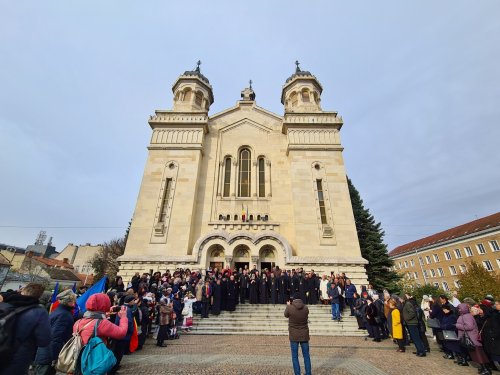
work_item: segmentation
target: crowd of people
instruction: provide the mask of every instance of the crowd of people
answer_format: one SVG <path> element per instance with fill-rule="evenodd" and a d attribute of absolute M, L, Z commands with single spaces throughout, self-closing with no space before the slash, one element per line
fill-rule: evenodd
<path fill-rule="evenodd" d="M 397 352 L 404 352 L 409 343 L 414 342 L 417 357 L 424 357 L 430 349 L 426 334 L 428 322 L 434 321 L 433 333 L 446 358 L 455 359 L 458 365 L 467 365 L 471 360 L 480 364 L 483 375 L 490 372 L 490 363 L 499 360 L 500 302 L 488 296 L 478 304 L 470 300 L 459 301 L 443 295 L 436 299 L 426 296 L 420 305 L 408 292 L 403 298 L 398 295 L 391 295 L 386 291 L 379 293 L 369 285 L 358 290 L 345 274 L 317 275 L 313 270 L 306 272 L 302 269 L 282 270 L 278 267 L 259 271 L 255 265 L 252 269 L 210 269 L 203 273 L 187 269 L 137 274 L 125 282 L 119 275 L 107 285 L 104 293 L 93 294 L 86 300 L 86 312 L 75 316 L 74 308 L 78 294 L 85 293 L 84 288 L 77 292 L 66 290 L 57 295 L 59 307 L 48 315 L 47 309 L 38 305 L 44 289 L 40 284 L 30 284 L 19 290 L 0 294 L 0 312 L 8 310 L 4 306 L 27 307 L 18 317 L 18 327 L 15 331 L 16 345 L 10 360 L 0 362 L 0 374 L 27 374 L 31 363 L 33 373 L 43 375 L 55 374 L 55 368 L 61 348 L 78 331 L 84 346 L 95 335 L 101 338 L 114 353 L 116 364 L 108 373 L 116 374 L 123 356 L 142 349 L 147 337 L 151 336 L 159 347 L 166 346 L 167 340 L 179 338 L 179 333 L 189 334 L 192 328 L 194 314 L 200 314 L 201 318 L 217 315 L 222 311 L 234 311 L 237 304 L 289 304 L 293 300 L 300 300 L 307 305 L 320 304 L 331 305 L 332 320 L 342 321 L 343 312 L 355 316 L 360 330 L 365 328 L 375 343 L 391 337 L 398 346 Z M 464 334 L 475 344 L 468 349 L 460 345 Z"/>

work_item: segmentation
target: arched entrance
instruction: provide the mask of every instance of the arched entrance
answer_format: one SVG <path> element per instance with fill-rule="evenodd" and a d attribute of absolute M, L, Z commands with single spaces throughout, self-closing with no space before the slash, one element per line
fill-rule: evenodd
<path fill-rule="evenodd" d="M 212 269 L 217 268 L 219 271 L 223 269 L 225 265 L 224 263 L 225 261 L 225 255 L 224 248 L 222 245 L 218 244 L 213 244 L 208 248 L 207 252 L 208 256 L 207 259 L 208 267 Z"/>
<path fill-rule="evenodd" d="M 274 246 L 270 245 L 265 245 L 263 246 L 262 246 L 259 252 L 259 269 L 264 270 L 266 267 L 269 272 L 272 268 L 276 266 L 276 250 Z"/>
<path fill-rule="evenodd" d="M 249 269 L 250 267 L 251 256 L 250 255 L 250 249 L 247 245 L 241 244 L 237 246 L 236 246 L 233 253 L 233 264 L 234 264 L 233 268 L 235 268 L 239 271 L 240 267 L 242 269 Z"/>

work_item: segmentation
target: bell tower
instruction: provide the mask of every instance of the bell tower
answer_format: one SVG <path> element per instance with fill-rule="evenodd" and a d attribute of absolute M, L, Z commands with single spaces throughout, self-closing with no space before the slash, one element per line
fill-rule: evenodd
<path fill-rule="evenodd" d="M 282 89 L 281 102 L 285 107 L 285 112 L 305 113 L 318 112 L 322 111 L 320 103 L 323 89 L 317 78 L 308 71 L 301 70 L 298 61 L 295 61 L 296 67 L 295 73 L 290 76 L 286 81 Z"/>
<path fill-rule="evenodd" d="M 201 61 L 198 61 L 195 69 L 191 71 L 185 71 L 176 81 L 172 86 L 172 90 L 174 95 L 173 110 L 175 112 L 204 112 L 208 113 L 211 104 L 214 102 L 213 91 L 208 79 L 201 73 L 200 69 Z"/>

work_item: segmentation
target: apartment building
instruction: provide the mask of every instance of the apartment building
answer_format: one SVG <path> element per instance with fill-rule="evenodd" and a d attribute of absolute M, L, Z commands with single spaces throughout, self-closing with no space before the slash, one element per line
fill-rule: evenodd
<path fill-rule="evenodd" d="M 467 262 L 473 260 L 482 265 L 487 271 L 500 273 L 500 212 L 493 214 L 423 238 L 397 247 L 388 254 L 394 262 L 394 269 L 400 273 L 415 280 L 417 284 L 432 284 L 440 287 L 447 291 L 460 288 L 458 276 L 467 270 Z"/>

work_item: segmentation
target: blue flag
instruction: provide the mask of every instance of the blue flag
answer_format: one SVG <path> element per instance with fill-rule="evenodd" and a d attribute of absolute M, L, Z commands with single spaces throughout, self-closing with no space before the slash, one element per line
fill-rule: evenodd
<path fill-rule="evenodd" d="M 90 296 L 97 293 L 102 293 L 105 289 L 106 281 L 108 276 L 104 276 L 103 278 L 96 283 L 90 288 L 81 296 L 78 298 L 76 304 L 78 305 L 80 313 L 84 313 L 86 310 L 85 304 Z"/>
<path fill-rule="evenodd" d="M 76 282 L 74 282 L 74 284 L 72 288 L 73 293 L 77 294 L 76 293 Z"/>

